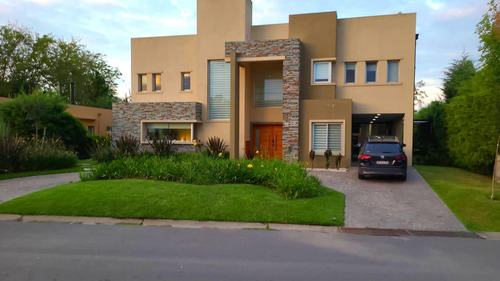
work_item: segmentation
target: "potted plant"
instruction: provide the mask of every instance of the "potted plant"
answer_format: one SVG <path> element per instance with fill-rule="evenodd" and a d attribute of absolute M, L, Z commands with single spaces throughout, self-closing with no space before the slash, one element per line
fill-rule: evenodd
<path fill-rule="evenodd" d="M 325 150 L 324 154 L 326 162 L 325 163 L 326 170 L 328 170 L 328 169 L 330 165 L 330 158 L 332 155 L 332 151 L 330 149 L 326 149 L 328 150 Z"/>
<path fill-rule="evenodd" d="M 315 151 L 313 150 L 312 149 L 309 153 L 309 155 L 311 163 L 311 169 L 315 168 L 314 167 L 313 163 L 315 158 Z"/>
<path fill-rule="evenodd" d="M 336 154 L 335 161 L 335 165 L 337 170 L 339 170 L 342 158 L 343 158 L 343 155 L 340 153 L 339 152 L 337 156 Z"/>

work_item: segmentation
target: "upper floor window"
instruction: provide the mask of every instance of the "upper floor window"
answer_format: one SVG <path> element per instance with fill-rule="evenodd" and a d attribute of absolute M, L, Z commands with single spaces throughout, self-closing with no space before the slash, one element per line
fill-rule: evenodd
<path fill-rule="evenodd" d="M 181 73 L 182 82 L 182 86 L 181 90 L 184 91 L 190 91 L 191 89 L 191 82 L 190 84 L 191 78 L 191 73 L 187 72 L 182 72 L 184 73 Z"/>
<path fill-rule="evenodd" d="M 377 62 L 366 62 L 366 83 L 374 83 L 376 82 L 377 68 Z"/>
<path fill-rule="evenodd" d="M 394 60 L 392 61 L 388 61 L 387 64 L 387 82 L 398 82 L 399 80 L 399 60 Z"/>
<path fill-rule="evenodd" d="M 153 91 L 161 91 L 161 74 L 153 74 Z"/>
<path fill-rule="evenodd" d="M 354 62 L 352 63 L 345 63 L 345 83 L 355 83 L 356 69 L 356 63 Z"/>
<path fill-rule="evenodd" d="M 147 75 L 145 74 L 139 74 L 138 77 L 138 83 L 139 87 L 138 91 L 140 92 L 144 92 L 147 91 Z"/>
<path fill-rule="evenodd" d="M 225 120 L 230 118 L 230 64 L 223 61 L 209 61 L 209 85 L 208 89 L 209 99 L 209 119 L 216 120 Z"/>
<path fill-rule="evenodd" d="M 260 73 L 255 75 L 255 93 L 254 97 L 255 99 L 254 103 L 255 107 L 281 107 L 283 104 L 283 78 L 281 72 L 277 72 L 272 74 L 266 73 Z"/>
<path fill-rule="evenodd" d="M 313 63 L 313 82 L 316 83 L 331 83 L 332 81 L 332 62 L 328 61 L 328 62 L 317 61 Z"/>

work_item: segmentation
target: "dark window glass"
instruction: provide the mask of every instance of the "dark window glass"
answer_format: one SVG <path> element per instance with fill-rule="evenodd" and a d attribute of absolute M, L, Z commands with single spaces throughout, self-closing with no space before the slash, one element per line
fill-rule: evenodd
<path fill-rule="evenodd" d="M 183 91 L 187 91 L 190 90 L 190 73 L 182 73 L 182 89 Z"/>
<path fill-rule="evenodd" d="M 364 153 L 368 154 L 373 153 L 400 153 L 402 152 L 400 144 L 396 143 L 367 143 L 363 152 Z"/>
<path fill-rule="evenodd" d="M 345 66 L 345 83 L 355 83 L 356 64 L 357 63 L 346 63 Z"/>
<path fill-rule="evenodd" d="M 366 65 L 366 81 L 367 83 L 371 83 L 376 82 L 376 77 L 377 63 L 375 62 L 367 62 Z"/>

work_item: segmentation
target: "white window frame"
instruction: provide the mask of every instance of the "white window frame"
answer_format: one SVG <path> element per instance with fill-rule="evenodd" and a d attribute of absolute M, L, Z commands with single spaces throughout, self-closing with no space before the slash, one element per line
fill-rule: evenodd
<path fill-rule="evenodd" d="M 199 122 L 195 122 L 192 120 L 141 120 L 140 123 L 140 140 L 141 144 L 148 144 L 148 143 L 145 139 L 144 133 L 145 131 L 145 124 L 156 123 L 175 123 L 190 124 L 191 126 L 191 140 L 189 141 L 173 141 L 174 144 L 194 144 L 193 140 L 195 139 L 195 124 Z"/>
<path fill-rule="evenodd" d="M 339 152 L 344 156 L 346 156 L 345 151 L 345 143 L 346 131 L 345 120 L 310 120 L 309 123 L 309 150 L 310 152 L 313 148 L 313 125 L 316 124 L 341 124 L 341 151 L 332 151 L 333 154 L 338 154 Z M 324 155 L 324 151 L 316 151 L 315 149 L 315 155 L 323 156 Z M 328 142 L 328 134 L 327 136 L 327 144 Z M 328 149 L 328 144 L 327 147 Z"/>
<path fill-rule="evenodd" d="M 349 62 L 345 62 L 344 65 L 344 84 L 355 84 L 357 79 L 356 80 L 357 73 L 357 69 L 358 63 L 356 62 L 352 62 L 353 61 Z M 349 64 L 354 64 L 354 81 L 352 82 L 347 82 L 347 65 Z"/>
<path fill-rule="evenodd" d="M 311 59 L 311 85 L 335 85 L 335 82 L 333 82 L 334 70 L 333 72 L 334 63 L 336 62 L 336 58 L 314 58 L 316 59 Z M 328 77 L 328 81 L 320 81 L 316 82 L 315 79 L 315 64 L 318 63 L 329 63 L 329 69 L 328 67 L 329 72 Z"/>

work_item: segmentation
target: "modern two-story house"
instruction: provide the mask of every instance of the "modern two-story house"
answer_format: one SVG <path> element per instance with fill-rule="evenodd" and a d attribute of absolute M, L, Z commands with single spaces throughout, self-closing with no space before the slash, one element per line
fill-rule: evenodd
<path fill-rule="evenodd" d="M 416 14 L 405 14 L 339 19 L 336 12 L 290 15 L 288 23 L 257 26 L 252 25 L 252 0 L 197 0 L 197 35 L 144 38 L 131 39 L 132 103 L 118 103 L 113 105 L 113 138 L 128 134 L 135 136 L 145 145 L 152 136 L 167 135 L 174 140 L 178 150 L 193 150 L 193 139 L 204 141 L 211 136 L 221 137 L 228 144 L 231 157 L 240 158 L 258 150 L 268 156 L 290 161 L 309 161 L 309 151 L 314 150 L 317 156 L 315 164 L 320 166 L 324 159 L 323 154 L 326 149 L 344 155 L 341 165 L 348 168 L 356 155 L 357 144 L 370 135 L 395 135 L 406 144 L 405 151 L 411 165 L 413 125 L 413 100 L 416 36 Z"/>

